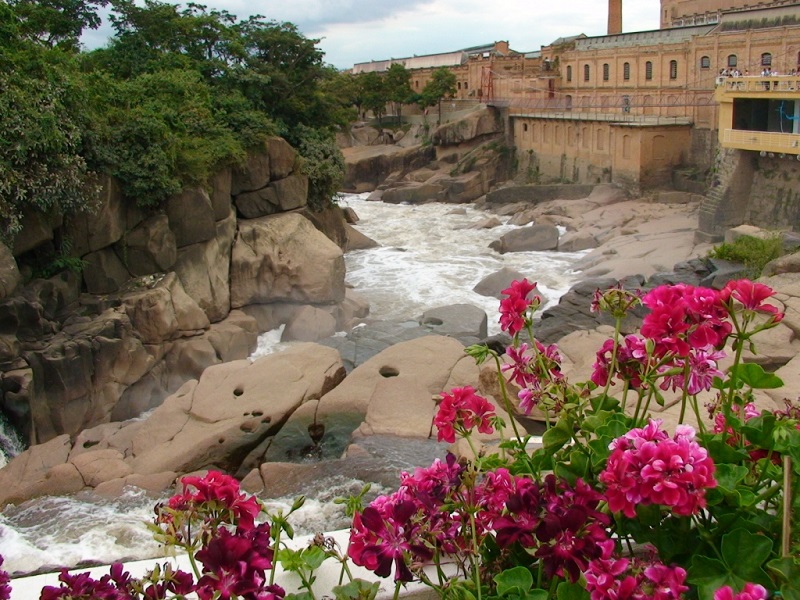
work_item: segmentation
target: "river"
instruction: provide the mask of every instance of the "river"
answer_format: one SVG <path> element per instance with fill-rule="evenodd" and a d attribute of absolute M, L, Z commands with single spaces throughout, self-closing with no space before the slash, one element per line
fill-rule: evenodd
<path fill-rule="evenodd" d="M 496 299 L 478 295 L 471 290 L 484 277 L 506 266 L 517 270 L 538 283 L 547 304 L 556 302 L 578 277 L 571 269 L 583 253 L 528 252 L 499 255 L 488 247 L 489 243 L 516 226 L 502 225 L 493 229 L 477 229 L 472 226 L 492 215 L 469 205 L 431 204 L 408 206 L 366 201 L 366 195 L 343 195 L 339 205 L 351 207 L 361 219 L 355 227 L 381 245 L 377 248 L 350 252 L 346 255 L 347 283 L 371 303 L 370 319 L 413 320 L 428 308 L 467 302 L 483 308 L 488 314 L 490 334 L 498 332 Z M 73 567 L 88 561 L 106 562 L 156 557 L 160 551 L 144 524 L 151 519 L 155 499 L 132 492 L 113 500 L 103 500 L 87 494 L 38 499 L 16 507 L 7 507 L 0 517 L 0 553 L 5 559 L 4 568 L 14 575 L 61 566 Z M 365 481 L 334 470 L 326 479 L 308 483 L 306 504 L 291 520 L 298 534 L 346 527 L 341 507 L 332 503 L 333 498 L 357 492 Z M 433 456 L 441 456 L 441 448 L 436 445 L 383 440 L 375 453 L 392 472 L 429 464 Z M 261 336 L 254 357 L 281 349 L 278 332 L 268 332 Z M 387 479 L 385 471 L 365 469 L 363 473 L 375 473 L 375 493 L 391 488 L 395 482 Z M 292 497 L 268 501 L 272 509 L 289 509 Z"/>

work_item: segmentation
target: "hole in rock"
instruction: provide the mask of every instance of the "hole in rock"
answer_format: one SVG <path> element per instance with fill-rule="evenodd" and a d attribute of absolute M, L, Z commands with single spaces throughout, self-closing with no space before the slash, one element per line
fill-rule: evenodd
<path fill-rule="evenodd" d="M 258 417 L 263 415 L 263 411 L 257 410 L 256 410 L 251 413 L 253 416 Z"/>
<path fill-rule="evenodd" d="M 236 387 L 233 392 L 234 396 L 241 396 L 243 393 L 244 392 L 242 387 Z"/>
<path fill-rule="evenodd" d="M 90 448 L 99 444 L 99 441 L 95 440 L 89 440 L 85 442 L 84 441 L 83 447 L 86 448 Z"/>
<path fill-rule="evenodd" d="M 263 423 L 270 423 L 271 421 L 271 417 L 267 416 L 268 417 L 264 417 L 261 421 Z"/>
<path fill-rule="evenodd" d="M 399 375 L 399 371 L 396 368 L 384 366 L 379 370 L 379 374 L 383 377 L 388 378 L 392 377 L 396 377 Z"/>
<path fill-rule="evenodd" d="M 221 444 L 225 442 L 225 438 L 219 438 L 218 441 L 219 444 Z"/>
<path fill-rule="evenodd" d="M 443 325 L 443 320 L 438 318 L 427 318 L 423 323 L 424 325 L 439 326 Z"/>

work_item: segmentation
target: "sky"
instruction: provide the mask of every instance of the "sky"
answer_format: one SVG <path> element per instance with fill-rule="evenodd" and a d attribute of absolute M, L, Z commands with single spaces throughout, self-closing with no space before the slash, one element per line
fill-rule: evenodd
<path fill-rule="evenodd" d="M 445 52 L 507 40 L 513 50 L 524 52 L 534 51 L 560 37 L 583 33 L 589 36 L 605 35 L 607 26 L 607 3 L 603 0 L 456 0 L 205 0 L 196 0 L 210 9 L 225 10 L 243 20 L 256 13 L 278 21 L 291 21 L 306 37 L 320 39 L 319 47 L 325 52 L 325 62 L 341 69 L 350 68 L 356 63 Z M 623 32 L 658 29 L 660 0 L 623 0 Z M 84 35 L 83 42 L 88 49 L 102 46 L 112 31 L 107 26 Z"/>

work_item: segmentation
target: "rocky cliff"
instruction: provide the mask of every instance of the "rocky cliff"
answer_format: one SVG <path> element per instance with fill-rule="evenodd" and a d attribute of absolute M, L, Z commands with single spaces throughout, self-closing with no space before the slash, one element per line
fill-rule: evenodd
<path fill-rule="evenodd" d="M 161 210 L 144 210 L 127 200 L 113 178 L 102 180 L 95 212 L 65 219 L 48 215 L 31 215 L 12 249 L 0 247 L 0 407 L 29 444 L 39 444 L 65 435 L 74 439 L 81 431 L 105 423 L 127 419 L 154 408 L 189 380 L 197 378 L 210 365 L 246 358 L 254 350 L 259 333 L 287 323 L 286 335 L 310 341 L 341 330 L 366 313 L 369 307 L 345 290 L 342 248 L 348 243 L 343 216 L 336 206 L 323 213 L 311 213 L 306 206 L 308 183 L 294 150 L 282 138 L 270 138 L 260 151 L 251 153 L 243 166 L 221 170 L 207 186 L 187 189 L 169 199 Z M 57 246 L 70 249 L 68 256 L 56 254 L 52 262 L 81 268 L 66 269 L 49 278 L 35 277 L 34 263 Z"/>

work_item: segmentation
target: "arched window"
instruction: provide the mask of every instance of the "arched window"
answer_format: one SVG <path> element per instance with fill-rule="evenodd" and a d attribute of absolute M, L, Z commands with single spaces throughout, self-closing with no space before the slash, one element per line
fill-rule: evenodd
<path fill-rule="evenodd" d="M 457 82 L 457 89 L 460 90 L 461 90 L 462 86 L 461 87 L 461 82 Z"/>
<path fill-rule="evenodd" d="M 735 67 L 739 64 L 738 63 L 737 55 L 733 54 L 732 54 L 727 57 L 727 66 L 730 67 Z"/>
<path fill-rule="evenodd" d="M 568 111 L 572 109 L 573 99 L 571 95 L 566 95 L 565 100 L 565 107 Z"/>
<path fill-rule="evenodd" d="M 703 69 L 709 69 L 710 67 L 710 57 L 708 56 L 702 56 L 700 60 L 700 68 Z"/>
<path fill-rule="evenodd" d="M 678 64 L 676 60 L 671 60 L 670 63 L 670 79 L 677 79 L 678 75 Z"/>
<path fill-rule="evenodd" d="M 603 81 L 609 81 L 610 77 L 610 67 L 608 63 L 604 63 L 603 66 Z M 798 60 L 799 64 L 800 62 L 800 57 Z"/>
<path fill-rule="evenodd" d="M 766 52 L 768 53 L 763 53 L 761 56 L 761 65 L 764 66 L 771 66 L 772 64 L 772 57 L 771 53 Z"/>
<path fill-rule="evenodd" d="M 568 64 L 566 71 L 566 78 L 567 82 L 571 82 L 572 80 L 572 66 Z"/>
<path fill-rule="evenodd" d="M 650 60 L 645 63 L 645 79 L 648 80 L 652 80 L 653 76 L 653 64 Z"/>
<path fill-rule="evenodd" d="M 623 65 L 623 79 L 627 81 L 628 80 L 630 80 L 630 63 L 626 62 Z"/>
<path fill-rule="evenodd" d="M 590 65 L 585 63 L 584 68 L 584 81 L 587 82 L 590 80 Z"/>

